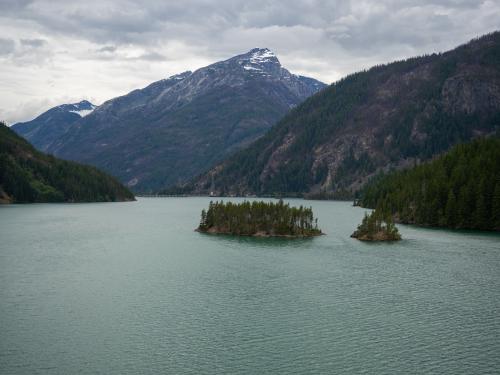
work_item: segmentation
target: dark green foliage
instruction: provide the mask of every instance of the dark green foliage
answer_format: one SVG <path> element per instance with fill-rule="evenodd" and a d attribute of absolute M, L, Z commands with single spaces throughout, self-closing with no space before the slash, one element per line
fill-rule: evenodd
<path fill-rule="evenodd" d="M 440 227 L 487 230 L 500 230 L 500 138 L 490 138 L 476 140 L 468 144 L 458 145 L 446 154 L 432 161 L 404 171 L 396 172 L 376 178 L 361 191 L 361 204 L 366 207 L 384 206 L 392 212 L 401 222 Z"/>
<path fill-rule="evenodd" d="M 291 207 L 280 199 L 278 203 L 257 201 L 251 203 L 247 201 L 238 204 L 230 202 L 211 202 L 207 211 L 203 210 L 201 214 L 201 219 L 198 230 L 202 232 L 231 234 L 238 235 L 277 236 L 291 236 L 304 237 L 317 235 L 321 234 L 321 230 L 317 226 L 317 219 L 314 219 L 313 213 L 311 208 L 299 207 Z"/>
<path fill-rule="evenodd" d="M 363 175 L 367 175 L 374 171 L 375 167 L 374 163 L 366 152 L 361 154 L 359 157 L 355 157 L 351 149 L 349 153 L 345 158 L 342 163 L 339 167 L 337 171 L 335 176 L 337 180 L 346 182 L 341 185 L 347 184 L 353 180 L 349 178 L 351 176 L 353 171 L 355 171 L 359 174 Z"/>
<path fill-rule="evenodd" d="M 95 168 L 58 159 L 52 156 L 38 152 L 27 142 L 6 126 L 0 123 L 0 195 L 7 195 L 7 200 L 17 203 L 40 202 L 86 202 L 134 200 L 133 194 L 112 177 Z"/>
<path fill-rule="evenodd" d="M 349 190 L 344 189 L 340 189 L 333 192 L 331 191 L 325 191 L 323 190 L 318 192 L 312 193 L 308 193 L 303 195 L 303 199 L 316 200 L 328 200 L 351 201 L 353 198 L 353 193 Z"/>
<path fill-rule="evenodd" d="M 379 208 L 370 213 L 369 216 L 366 212 L 362 222 L 351 236 L 360 240 L 367 241 L 396 241 L 402 239 L 393 221 L 391 213 L 389 211 Z"/>

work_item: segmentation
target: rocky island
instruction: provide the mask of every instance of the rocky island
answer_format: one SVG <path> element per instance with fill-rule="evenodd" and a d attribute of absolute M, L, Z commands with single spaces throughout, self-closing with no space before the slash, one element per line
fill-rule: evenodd
<path fill-rule="evenodd" d="M 351 236 L 353 238 L 363 241 L 396 241 L 401 240 L 401 236 L 399 233 L 397 228 L 394 223 L 390 214 L 384 211 L 379 210 L 375 210 L 370 214 L 365 214 L 362 222 Z"/>
<path fill-rule="evenodd" d="M 203 233 L 218 234 L 225 234 L 243 236 L 300 238 L 317 236 L 323 234 L 317 225 L 317 219 L 315 219 L 311 208 L 299 207 L 291 207 L 280 199 L 277 203 L 271 202 L 255 201 L 253 202 L 245 201 L 241 203 L 223 202 L 210 202 L 208 210 L 202 210 L 200 224 L 196 230 Z"/>

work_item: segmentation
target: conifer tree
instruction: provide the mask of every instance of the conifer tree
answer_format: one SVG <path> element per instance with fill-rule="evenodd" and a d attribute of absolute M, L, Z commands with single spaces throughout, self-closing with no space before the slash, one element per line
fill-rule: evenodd
<path fill-rule="evenodd" d="M 230 202 L 210 202 L 208 210 L 202 210 L 200 222 L 198 230 L 202 232 L 209 232 L 227 233 L 241 235 L 254 235 L 258 233 L 268 235 L 291 236 L 309 236 L 321 234 L 321 230 L 319 229 L 311 208 L 299 207 L 291 207 L 281 200 L 276 203 L 254 202 L 251 203 L 247 201 L 237 204 Z"/>
<path fill-rule="evenodd" d="M 408 223 L 455 228 L 490 230 L 500 230 L 500 194 L 499 190 L 500 162 L 500 138 L 488 138 L 475 140 L 469 144 L 459 145 L 446 154 L 430 162 L 416 166 L 408 170 L 382 175 L 368 183 L 361 192 L 360 204 L 365 207 L 375 208 L 382 205 L 387 208 L 404 223 Z"/>
<path fill-rule="evenodd" d="M 492 211 L 491 220 L 493 227 L 493 229 L 498 230 L 496 231 L 500 230 L 500 181 L 498 181 L 495 186 L 495 187 L 492 199 Z"/>

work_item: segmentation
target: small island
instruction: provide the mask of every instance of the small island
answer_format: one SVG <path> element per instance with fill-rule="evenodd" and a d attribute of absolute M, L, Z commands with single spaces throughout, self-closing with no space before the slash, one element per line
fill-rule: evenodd
<path fill-rule="evenodd" d="M 303 238 L 317 236 L 323 234 L 317 225 L 317 219 L 314 218 L 312 208 L 298 207 L 291 207 L 280 199 L 277 203 L 258 201 L 251 202 L 245 201 L 241 203 L 223 202 L 210 202 L 208 210 L 202 209 L 200 224 L 196 230 L 199 232 L 213 234 L 225 234 L 242 236 L 271 237 Z"/>
<path fill-rule="evenodd" d="M 363 241 L 396 241 L 401 240 L 401 236 L 392 219 L 392 216 L 388 212 L 377 209 L 370 214 L 365 213 L 362 223 L 358 227 L 356 231 L 350 237 Z"/>

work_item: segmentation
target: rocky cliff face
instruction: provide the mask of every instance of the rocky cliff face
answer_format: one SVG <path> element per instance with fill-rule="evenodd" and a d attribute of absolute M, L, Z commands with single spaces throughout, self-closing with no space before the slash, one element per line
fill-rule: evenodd
<path fill-rule="evenodd" d="M 294 75 L 282 67 L 277 57 L 269 49 L 253 49 L 247 53 L 216 63 L 193 72 L 186 72 L 154 83 L 143 89 L 135 90 L 124 96 L 107 101 L 90 114 L 72 124 L 63 135 L 52 140 L 44 149 L 58 156 L 98 166 L 111 173 L 137 191 L 155 191 L 170 185 L 181 183 L 205 170 L 231 153 L 249 144 L 261 136 L 288 111 L 326 85 L 313 79 Z"/>
<path fill-rule="evenodd" d="M 347 77 L 312 97 L 290 113 L 262 138 L 184 187 L 184 191 L 192 191 L 200 193 L 233 194 L 306 193 L 323 191 L 350 195 L 366 182 L 369 177 L 384 169 L 402 168 L 432 157 L 447 150 L 454 144 L 494 133 L 500 126 L 500 33 L 497 32 L 472 41 L 450 52 L 420 57 L 373 68 Z"/>

